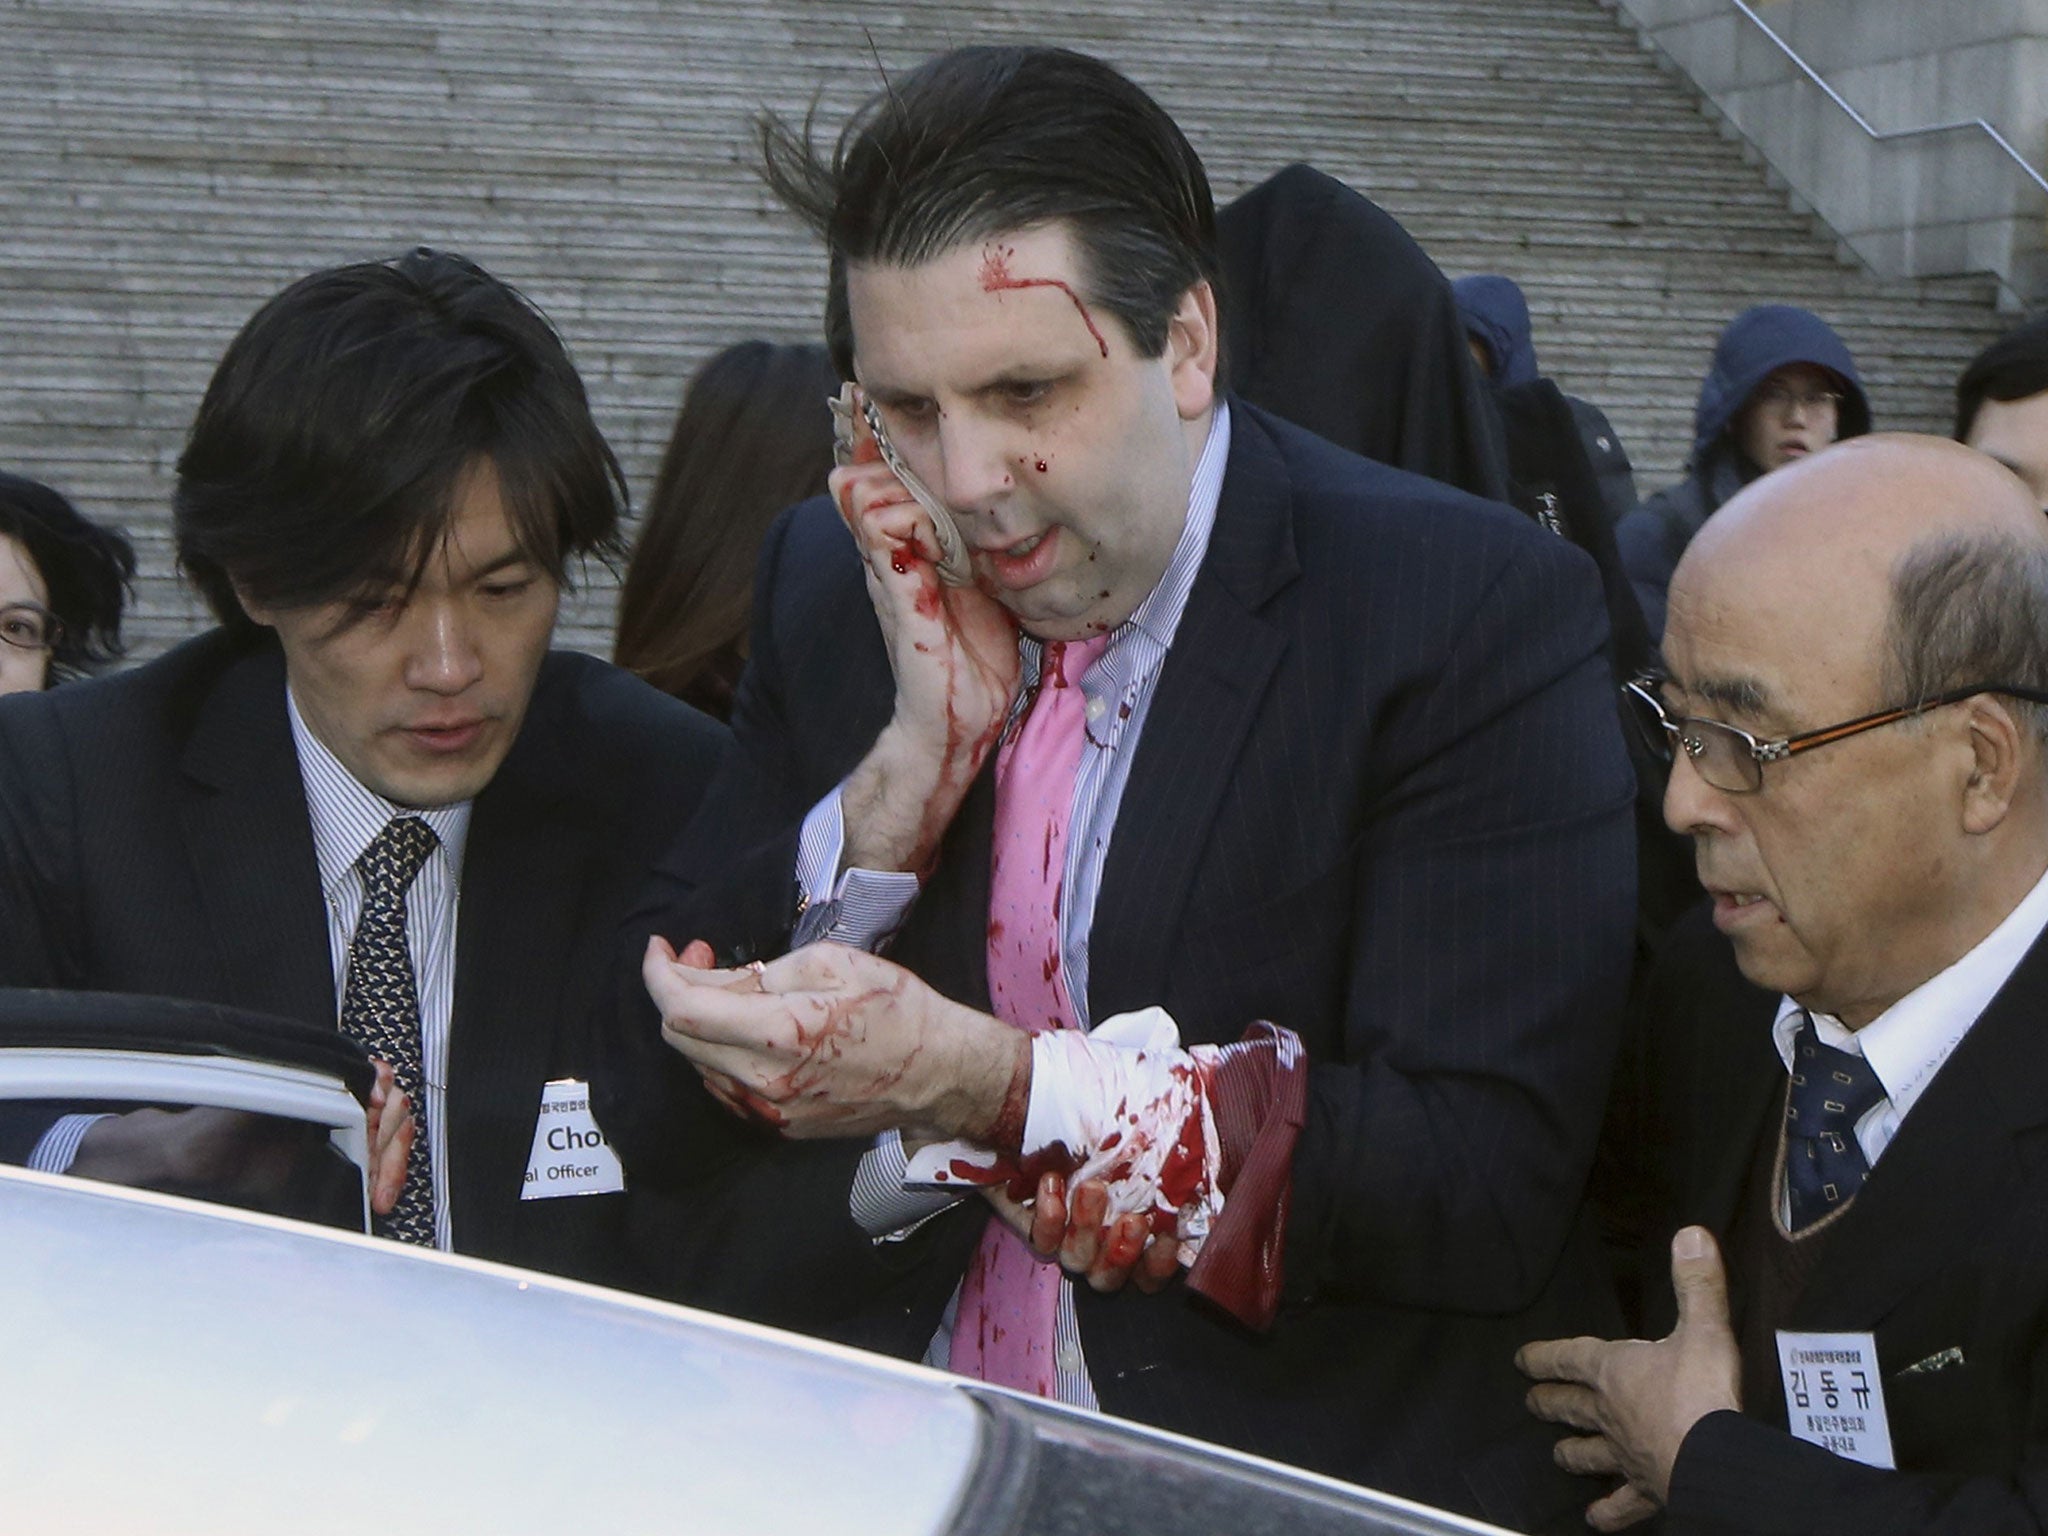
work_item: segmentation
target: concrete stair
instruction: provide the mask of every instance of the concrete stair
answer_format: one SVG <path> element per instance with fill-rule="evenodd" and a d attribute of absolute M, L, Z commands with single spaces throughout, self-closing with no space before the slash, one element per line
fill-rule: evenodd
<path fill-rule="evenodd" d="M 753 180 L 748 122 L 762 106 L 799 114 L 814 98 L 831 127 L 889 71 L 959 41 L 1065 42 L 1110 57 L 1156 93 L 1185 125 L 1226 199 L 1293 159 L 1308 159 L 1369 193 L 1403 220 L 1448 272 L 1505 271 L 1529 291 L 1545 369 L 1608 409 L 1634 454 L 1645 491 L 1675 477 L 1690 436 L 1690 405 L 1718 327 L 1749 302 L 1802 302 L 1834 322 L 1860 358 L 1881 424 L 1941 430 L 1959 364 L 2000 327 L 1988 280 L 1882 283 L 1850 264 L 1598 0 L 1271 0 L 1257 8 L 1147 0 L 961 5 L 918 0 L 861 10 L 830 0 L 548 0 L 22 0 L 0 9 L 0 463 L 42 476 L 136 534 L 146 568 L 132 630 L 138 654 L 151 654 L 203 622 L 172 570 L 166 517 L 172 467 L 209 370 L 235 329 L 265 296 L 311 267 L 428 243 L 464 250 L 528 290 L 568 338 L 637 492 L 648 488 L 684 379 L 708 351 L 745 336 L 807 337 L 817 332 L 823 261 Z M 565 611 L 565 641 L 606 649 L 614 583 L 597 570 Z"/>

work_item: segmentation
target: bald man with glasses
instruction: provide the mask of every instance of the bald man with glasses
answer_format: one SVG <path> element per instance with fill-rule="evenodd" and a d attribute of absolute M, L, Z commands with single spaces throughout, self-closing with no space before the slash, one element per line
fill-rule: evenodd
<path fill-rule="evenodd" d="M 1665 819 L 1692 839 L 1710 905 L 1678 929 L 1652 976 L 1605 1140 L 1609 1216 L 1634 1260 L 1640 1340 L 1544 1340 L 1521 1350 L 1532 1412 L 1566 1427 L 1559 1464 L 1619 1481 L 1587 1514 L 1596 1529 L 1617 1530 L 1666 1508 L 1666 1529 L 1765 1533 L 2038 1531 L 2048 1527 L 2048 941 L 2048 527 L 2023 483 L 1995 462 L 1937 438 L 1860 437 L 1756 482 L 1705 525 L 1673 576 L 1663 675 L 1629 685 L 1626 703 L 1669 768 Z"/>

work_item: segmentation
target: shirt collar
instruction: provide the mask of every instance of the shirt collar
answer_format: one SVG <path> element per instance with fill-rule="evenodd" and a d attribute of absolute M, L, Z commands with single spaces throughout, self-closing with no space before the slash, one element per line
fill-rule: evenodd
<path fill-rule="evenodd" d="M 1188 507 L 1183 527 L 1164 574 L 1128 620 L 1110 632 L 1108 651 L 1114 652 L 1125 637 L 1135 631 L 1144 633 L 1163 650 L 1170 648 L 1207 549 L 1218 508 L 1231 437 L 1229 406 L 1219 399 L 1191 481 Z M 1037 677 L 1044 642 L 1020 629 L 1019 637 L 1025 683 L 1012 707 L 1013 717 L 1028 699 L 1030 679 Z"/>
<path fill-rule="evenodd" d="M 1153 637 L 1162 647 L 1171 647 L 1212 534 L 1228 458 L 1232 431 L 1229 406 L 1219 398 L 1193 475 L 1184 527 L 1163 576 L 1126 622 Z"/>
<path fill-rule="evenodd" d="M 450 872 L 459 878 L 473 801 L 423 810 L 401 806 L 364 787 L 307 726 L 287 685 L 287 709 L 311 825 L 323 894 L 332 896 L 343 880 L 351 878 L 360 855 L 391 820 L 410 814 L 424 820 L 437 835 Z"/>
<path fill-rule="evenodd" d="M 1913 990 L 1859 1030 L 1850 1031 L 1834 1016 L 1813 1013 L 1816 1030 L 1822 1042 L 1864 1057 L 1884 1087 L 1895 1112 L 1902 1118 L 2048 926 L 2048 873 L 2044 875 L 1996 928 L 1962 957 Z M 1774 1042 L 1789 1072 L 1801 1008 L 1791 997 L 1782 997 L 1773 1029 Z"/>

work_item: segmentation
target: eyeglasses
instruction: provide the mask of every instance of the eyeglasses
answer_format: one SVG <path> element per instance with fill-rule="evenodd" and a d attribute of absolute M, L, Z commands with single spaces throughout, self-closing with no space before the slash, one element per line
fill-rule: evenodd
<path fill-rule="evenodd" d="M 1824 389 L 1804 388 L 1774 382 L 1758 390 L 1753 397 L 1756 405 L 1782 415 L 1795 406 L 1802 411 L 1838 410 L 1843 398 L 1840 392 Z"/>
<path fill-rule="evenodd" d="M 1703 781 L 1713 788 L 1732 794 L 1754 793 L 1762 788 L 1762 766 L 1982 694 L 1999 694 L 2048 705 L 2048 692 L 1997 683 L 1975 684 L 1822 728 L 1774 740 L 1763 740 L 1724 722 L 1693 716 L 1668 715 L 1655 691 L 1662 679 L 1643 677 L 1623 685 L 1629 713 L 1652 756 L 1669 766 L 1681 749 Z"/>
<path fill-rule="evenodd" d="M 35 652 L 51 650 L 60 642 L 63 628 L 53 613 L 39 605 L 30 603 L 15 603 L 0 606 L 0 642 L 19 650 Z"/>

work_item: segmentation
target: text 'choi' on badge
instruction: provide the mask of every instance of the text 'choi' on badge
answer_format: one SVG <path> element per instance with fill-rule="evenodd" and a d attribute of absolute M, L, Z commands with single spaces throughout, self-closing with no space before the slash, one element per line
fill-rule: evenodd
<path fill-rule="evenodd" d="M 566 1079 L 547 1082 L 543 1087 L 529 1161 L 523 1180 L 521 1200 L 554 1198 L 620 1192 L 624 1187 L 623 1169 L 590 1112 L 588 1084 L 581 1080 Z"/>

